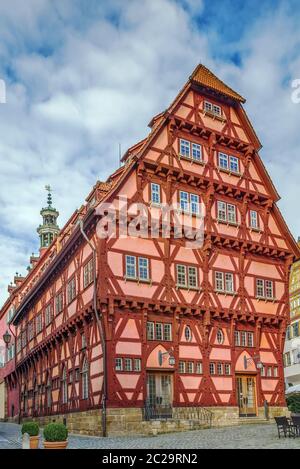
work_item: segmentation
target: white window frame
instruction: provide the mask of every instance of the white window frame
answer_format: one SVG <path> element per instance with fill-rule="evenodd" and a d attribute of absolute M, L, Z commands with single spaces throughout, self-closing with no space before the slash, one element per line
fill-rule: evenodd
<path fill-rule="evenodd" d="M 255 229 L 259 229 L 259 216 L 258 212 L 254 210 L 250 210 L 250 228 Z"/>
<path fill-rule="evenodd" d="M 188 158 L 192 157 L 191 156 L 191 142 L 187 140 L 183 139 L 180 139 L 180 156 Z"/>
<path fill-rule="evenodd" d="M 161 203 L 161 187 L 159 184 L 155 183 L 151 183 L 151 203 L 153 204 L 160 205 Z"/>

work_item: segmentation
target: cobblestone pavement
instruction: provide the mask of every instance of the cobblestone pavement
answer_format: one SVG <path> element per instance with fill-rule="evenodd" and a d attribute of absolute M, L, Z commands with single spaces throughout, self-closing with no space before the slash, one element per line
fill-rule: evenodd
<path fill-rule="evenodd" d="M 176 433 L 151 437 L 119 437 L 109 438 L 89 437 L 73 435 L 69 435 L 69 443 L 68 448 L 85 449 L 135 449 L 139 448 L 144 449 L 206 449 L 210 448 L 217 449 L 223 448 L 276 449 L 300 449 L 300 438 L 283 438 L 279 440 L 277 434 L 277 430 L 275 425 L 251 425 L 233 427 Z M 0 423 L 0 449 L 14 449 L 21 448 L 20 425 L 5 423 Z M 39 446 L 42 448 L 42 441 Z"/>

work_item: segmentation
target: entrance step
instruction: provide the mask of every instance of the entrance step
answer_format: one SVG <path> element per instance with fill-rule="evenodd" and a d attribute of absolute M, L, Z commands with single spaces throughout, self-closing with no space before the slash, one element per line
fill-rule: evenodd
<path fill-rule="evenodd" d="M 267 418 L 255 417 L 239 417 L 238 422 L 240 425 L 259 424 L 268 424 L 272 423 L 271 419 L 269 420 L 265 419 Z"/>

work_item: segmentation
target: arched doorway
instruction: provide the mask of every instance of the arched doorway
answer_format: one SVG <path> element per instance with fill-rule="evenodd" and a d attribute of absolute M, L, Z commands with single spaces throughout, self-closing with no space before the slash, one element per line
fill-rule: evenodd
<path fill-rule="evenodd" d="M 236 388 L 237 402 L 239 409 L 239 413 L 240 417 L 253 417 L 257 416 L 257 385 L 256 381 L 257 371 L 255 363 L 248 352 L 243 351 L 240 355 L 236 363 L 235 371 L 236 377 Z"/>

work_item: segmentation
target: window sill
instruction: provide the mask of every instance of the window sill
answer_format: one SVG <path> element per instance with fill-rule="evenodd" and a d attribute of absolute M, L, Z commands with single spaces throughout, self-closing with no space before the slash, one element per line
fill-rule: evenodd
<path fill-rule="evenodd" d="M 269 302 L 275 303 L 278 300 L 275 298 L 268 298 L 264 297 L 256 296 L 256 300 L 260 301 Z"/>
<path fill-rule="evenodd" d="M 199 212 L 198 214 L 190 212 L 191 211 L 186 211 L 182 209 L 177 209 L 177 214 L 180 215 L 187 215 L 197 218 L 203 218 L 203 217 Z"/>
<path fill-rule="evenodd" d="M 223 168 L 219 166 L 217 168 L 219 172 L 223 172 L 229 175 L 229 176 L 233 175 L 231 176 L 235 176 L 241 178 L 242 178 L 242 174 L 239 172 L 228 170 L 230 169 Z"/>
<path fill-rule="evenodd" d="M 192 164 L 197 164 L 201 166 L 206 166 L 206 162 L 205 162 L 202 160 L 197 160 L 191 157 L 188 157 L 184 155 L 179 154 L 179 156 L 178 154 L 180 160 L 182 159 L 186 161 L 188 161 Z"/>
<path fill-rule="evenodd" d="M 264 232 L 259 228 L 249 227 L 250 231 L 251 232 L 255 232 L 260 234 Z"/>
<path fill-rule="evenodd" d="M 235 222 L 230 222 L 217 218 L 216 220 L 217 224 L 223 224 L 225 225 L 234 227 L 239 228 L 240 226 L 240 224 Z"/>
<path fill-rule="evenodd" d="M 124 280 L 125 282 L 129 281 L 134 282 L 140 284 L 147 284 L 151 286 L 152 286 L 152 279 L 143 279 L 135 278 L 124 276 Z"/>
<path fill-rule="evenodd" d="M 224 123 L 226 122 L 226 118 L 215 113 L 211 111 L 203 110 L 202 111 L 203 115 L 206 116 L 213 118 L 215 120 L 217 120 Z"/>
<path fill-rule="evenodd" d="M 202 290 L 201 288 L 197 287 L 192 287 L 176 284 L 176 288 L 177 290 L 179 289 L 183 289 L 189 291 L 194 291 L 201 292 Z"/>
<path fill-rule="evenodd" d="M 230 296 L 235 296 L 233 297 L 237 296 L 237 292 L 234 292 L 222 290 L 215 290 L 215 293 L 227 296 L 227 295 Z"/>
<path fill-rule="evenodd" d="M 152 207 L 161 209 L 162 207 L 162 203 L 158 203 L 151 201 L 149 203 L 149 207 Z"/>

